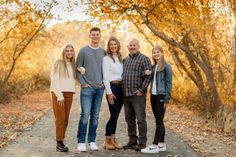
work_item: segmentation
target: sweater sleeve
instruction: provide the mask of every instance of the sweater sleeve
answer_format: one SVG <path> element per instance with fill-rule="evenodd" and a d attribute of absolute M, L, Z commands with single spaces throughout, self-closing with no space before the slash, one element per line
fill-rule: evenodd
<path fill-rule="evenodd" d="M 107 94 L 112 94 L 112 91 L 110 85 L 109 68 L 110 70 L 110 62 L 109 58 L 105 57 L 103 59 L 102 69 L 103 73 L 103 81 L 106 91 Z"/>
<path fill-rule="evenodd" d="M 83 66 L 84 62 L 84 51 L 80 50 L 80 51 L 77 57 L 76 62 L 76 66 L 79 67 L 83 67 L 84 65 Z M 85 85 L 86 83 L 84 79 L 82 74 L 81 73 L 77 71 L 76 74 L 77 78 L 79 81 L 81 85 Z M 87 70 L 86 68 L 85 70 Z"/>
<path fill-rule="evenodd" d="M 63 100 L 64 100 L 63 93 L 61 92 L 60 85 L 60 81 L 59 81 L 60 79 L 59 74 L 62 67 L 62 65 L 60 61 L 57 61 L 54 65 L 53 70 L 51 76 L 51 89 L 56 96 L 58 101 Z"/>
<path fill-rule="evenodd" d="M 151 75 L 146 75 L 148 76 L 143 77 L 143 81 L 141 85 L 140 90 L 143 92 L 141 93 L 146 93 L 146 90 L 150 82 Z M 143 69 L 146 70 L 150 70 L 151 71 L 152 70 L 151 65 L 150 59 L 147 57 L 145 57 L 142 64 L 143 64 Z"/>

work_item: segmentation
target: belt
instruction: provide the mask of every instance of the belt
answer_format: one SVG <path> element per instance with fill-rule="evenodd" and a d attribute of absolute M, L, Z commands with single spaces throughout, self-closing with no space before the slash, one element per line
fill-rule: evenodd
<path fill-rule="evenodd" d="M 122 84 L 122 81 L 120 80 L 114 80 L 109 82 L 111 83 L 109 84 Z"/>

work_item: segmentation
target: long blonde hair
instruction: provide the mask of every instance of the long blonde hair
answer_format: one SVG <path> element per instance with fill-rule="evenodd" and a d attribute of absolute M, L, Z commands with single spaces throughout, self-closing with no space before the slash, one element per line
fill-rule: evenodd
<path fill-rule="evenodd" d="M 72 44 L 65 44 L 67 45 L 63 46 L 61 54 L 59 58 L 55 63 L 53 67 L 53 71 L 54 73 L 59 72 L 59 77 L 69 77 L 69 74 L 66 62 L 67 62 L 66 60 L 66 56 L 65 54 L 66 50 L 68 47 L 72 48 L 74 53 L 75 53 L 74 48 Z M 74 54 L 70 61 L 72 66 L 73 74 L 74 79 L 75 77 L 75 68 L 76 70 L 75 66 L 76 68 L 75 63 L 75 54 Z"/>
<path fill-rule="evenodd" d="M 164 56 L 164 52 L 162 47 L 158 45 L 154 46 L 152 49 L 152 51 L 155 50 L 157 50 L 161 52 L 162 53 L 161 58 L 157 61 L 153 58 L 154 63 L 158 65 L 157 70 L 158 71 L 163 71 L 164 69 L 164 65 L 165 67 L 166 61 Z"/>
<path fill-rule="evenodd" d="M 112 59 L 115 63 L 115 58 L 114 60 L 113 55 L 110 49 L 110 46 L 109 45 L 111 41 L 115 41 L 118 46 L 117 56 L 120 62 L 122 62 L 122 56 L 120 52 L 120 46 L 121 48 L 120 43 L 117 38 L 112 36 L 112 37 L 109 38 L 107 45 L 106 55 L 110 57 L 111 59 L 112 57 Z"/>

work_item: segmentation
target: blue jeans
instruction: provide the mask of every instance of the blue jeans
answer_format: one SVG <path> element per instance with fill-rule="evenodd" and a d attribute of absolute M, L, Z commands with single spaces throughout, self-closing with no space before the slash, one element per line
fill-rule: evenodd
<path fill-rule="evenodd" d="M 99 114 L 101 104 L 104 91 L 104 89 L 102 88 L 81 88 L 80 98 L 81 104 L 81 112 L 80 119 L 78 127 L 77 137 L 78 143 L 85 143 L 85 139 L 87 131 L 88 119 L 90 118 L 89 122 L 88 142 L 95 142 L 97 126 L 98 126 Z"/>

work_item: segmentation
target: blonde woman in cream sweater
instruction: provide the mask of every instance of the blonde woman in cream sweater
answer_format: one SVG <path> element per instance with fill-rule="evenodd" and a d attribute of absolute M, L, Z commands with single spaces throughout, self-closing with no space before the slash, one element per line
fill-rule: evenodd
<path fill-rule="evenodd" d="M 65 134 L 68 123 L 71 106 L 72 105 L 73 95 L 75 92 L 75 87 L 76 83 L 75 76 L 75 58 L 74 49 L 72 45 L 68 44 L 63 47 L 61 56 L 60 57 L 55 63 L 52 70 L 51 77 L 51 84 L 50 89 L 52 96 L 53 111 L 54 111 L 56 130 L 56 139 L 57 143 L 56 150 L 60 152 L 68 152 L 69 148 L 64 145 L 63 141 L 65 137 Z"/>

